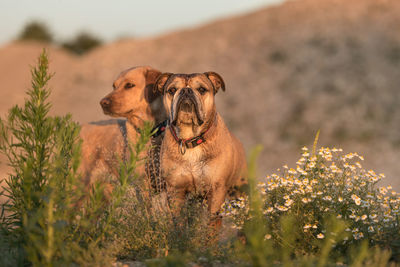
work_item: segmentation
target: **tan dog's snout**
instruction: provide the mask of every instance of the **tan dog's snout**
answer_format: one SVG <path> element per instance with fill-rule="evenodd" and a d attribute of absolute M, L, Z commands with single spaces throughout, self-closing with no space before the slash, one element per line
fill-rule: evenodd
<path fill-rule="evenodd" d="M 112 101 L 110 97 L 103 97 L 105 98 L 101 99 L 100 104 L 102 108 L 103 112 L 105 115 L 109 115 L 112 114 Z"/>
<path fill-rule="evenodd" d="M 110 99 L 107 97 L 103 98 L 100 102 L 100 104 L 103 109 L 104 111 L 104 109 L 108 109 L 111 105 L 111 99 Z"/>
<path fill-rule="evenodd" d="M 148 112 L 149 105 L 159 97 L 161 93 L 153 92 L 153 86 L 155 81 L 161 72 L 145 65 L 144 67 L 138 67 L 129 69 L 122 72 L 114 81 L 112 85 L 113 91 L 100 100 L 100 104 L 103 110 L 104 114 L 113 116 L 114 117 L 123 117 L 127 118 L 133 116 L 139 117 L 143 119 L 142 116 L 146 116 L 146 112 Z"/>

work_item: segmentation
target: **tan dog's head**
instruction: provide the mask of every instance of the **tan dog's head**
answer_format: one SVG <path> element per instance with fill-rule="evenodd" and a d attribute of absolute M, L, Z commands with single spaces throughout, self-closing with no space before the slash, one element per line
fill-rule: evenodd
<path fill-rule="evenodd" d="M 103 98 L 100 102 L 100 104 L 103 110 L 104 114 L 116 117 L 125 117 L 136 116 L 146 118 L 146 114 L 151 113 L 150 104 L 158 97 L 162 95 L 153 89 L 154 84 L 161 72 L 148 66 L 143 66 L 141 67 L 137 67 L 131 68 L 122 72 L 113 83 L 113 91 Z"/>
<path fill-rule="evenodd" d="M 172 124 L 177 126 L 184 125 L 192 125 L 198 127 L 199 129 L 207 126 L 210 121 L 212 121 L 216 113 L 214 98 L 219 89 L 225 90 L 225 85 L 221 76 L 214 72 L 204 72 L 206 73 L 184 74 L 179 74 L 165 73 L 159 76 L 154 86 L 154 89 L 163 94 L 163 99 L 164 107 Z"/>

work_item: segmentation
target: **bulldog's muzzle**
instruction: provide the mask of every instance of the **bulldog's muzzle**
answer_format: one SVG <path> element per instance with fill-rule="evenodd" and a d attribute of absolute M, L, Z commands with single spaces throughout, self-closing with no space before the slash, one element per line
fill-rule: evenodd
<path fill-rule="evenodd" d="M 178 114 L 182 111 L 187 112 L 194 112 L 197 118 L 198 124 L 201 125 L 204 123 L 200 110 L 200 106 L 201 104 L 200 102 L 195 95 L 192 89 L 190 88 L 182 88 L 177 98 L 176 104 L 173 110 L 176 110 L 173 115 L 173 121 L 171 122 L 175 123 L 178 118 Z"/>

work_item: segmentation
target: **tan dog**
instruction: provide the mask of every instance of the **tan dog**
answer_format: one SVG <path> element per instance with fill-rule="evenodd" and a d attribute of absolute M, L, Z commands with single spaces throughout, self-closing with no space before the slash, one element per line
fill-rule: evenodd
<path fill-rule="evenodd" d="M 142 126 L 144 121 L 151 121 L 156 123 L 165 118 L 165 114 L 162 110 L 161 95 L 153 90 L 153 86 L 157 78 L 161 74 L 159 71 L 147 66 L 128 69 L 122 72 L 113 83 L 114 90 L 100 101 L 101 105 L 105 114 L 115 117 L 125 117 L 128 121 L 120 120 L 113 120 L 97 122 L 83 125 L 81 129 L 82 147 L 82 157 L 80 171 L 87 186 L 91 185 L 95 181 L 107 179 L 118 174 L 119 161 L 127 157 L 127 146 L 129 142 L 135 143 L 138 138 L 138 129 Z M 137 171 L 144 176 L 144 167 L 142 164 Z M 106 190 L 111 191 L 110 181 L 106 181 Z"/>
<path fill-rule="evenodd" d="M 173 205 L 179 209 L 183 203 L 188 192 L 207 197 L 209 211 L 214 214 L 219 211 L 229 190 L 234 187 L 243 185 L 247 182 L 245 178 L 247 168 L 243 146 L 229 131 L 216 109 L 214 98 L 219 89 L 225 90 L 224 80 L 216 72 L 207 72 L 203 74 L 177 74 L 165 73 L 160 76 L 153 88 L 163 94 L 163 104 L 169 118 L 169 129 L 165 133 L 161 148 L 161 173 L 166 182 L 168 193 Z"/>

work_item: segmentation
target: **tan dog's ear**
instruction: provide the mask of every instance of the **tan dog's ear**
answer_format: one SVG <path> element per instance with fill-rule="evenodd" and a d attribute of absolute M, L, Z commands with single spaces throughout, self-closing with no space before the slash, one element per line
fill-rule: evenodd
<path fill-rule="evenodd" d="M 161 72 L 157 70 L 150 67 L 147 67 L 146 69 L 145 76 L 146 82 L 145 97 L 147 101 L 147 102 L 152 103 L 156 98 L 160 96 L 159 92 L 154 90 L 154 85 L 157 79 L 161 74 Z"/>
<path fill-rule="evenodd" d="M 164 73 L 159 76 L 154 85 L 154 91 L 163 94 L 164 92 L 163 88 L 170 77 L 174 73 Z"/>
<path fill-rule="evenodd" d="M 222 78 L 218 73 L 210 71 L 211 72 L 205 72 L 204 74 L 206 75 L 213 85 L 214 89 L 214 94 L 216 94 L 220 88 L 221 89 L 224 91 L 225 91 L 225 84 Z"/>
<path fill-rule="evenodd" d="M 159 71 L 150 67 L 147 67 L 146 73 L 145 76 L 146 80 L 146 84 L 154 84 L 159 76 L 163 73 Z"/>

